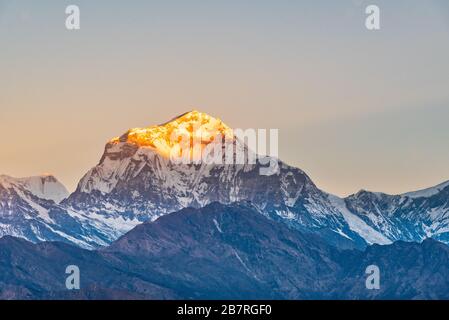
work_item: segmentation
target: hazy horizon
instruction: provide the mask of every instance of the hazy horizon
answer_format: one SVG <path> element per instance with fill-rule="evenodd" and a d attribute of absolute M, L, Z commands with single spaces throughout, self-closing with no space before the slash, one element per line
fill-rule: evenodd
<path fill-rule="evenodd" d="M 279 128 L 280 159 L 305 171 L 320 188 L 333 194 L 348 195 L 361 189 L 398 194 L 433 186 L 449 180 L 449 125 L 449 40 L 449 3 L 440 0 L 378 1 L 344 0 L 338 2 L 320 1 L 260 1 L 256 5 L 248 1 L 205 2 L 201 1 L 135 1 L 131 4 L 120 1 L 60 1 L 0 0 L 0 111 L 2 143 L 0 150 L 0 174 L 21 177 L 52 173 L 72 192 L 82 176 L 100 160 L 106 142 L 134 127 L 144 127 L 163 123 L 193 108 L 219 118 L 232 128 Z M 364 27 L 364 8 L 373 1 L 381 8 L 381 31 L 371 32 Z M 81 9 L 81 31 L 65 30 L 65 6 L 76 3 Z"/>

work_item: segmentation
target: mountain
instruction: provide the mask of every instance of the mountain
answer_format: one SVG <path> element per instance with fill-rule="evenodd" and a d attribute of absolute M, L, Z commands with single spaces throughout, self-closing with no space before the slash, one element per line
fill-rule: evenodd
<path fill-rule="evenodd" d="M 448 241 L 444 231 L 449 221 L 445 220 L 445 206 L 435 209 L 430 202 L 419 204 L 422 198 L 411 194 L 390 196 L 362 191 L 355 195 L 343 199 L 320 190 L 302 170 L 290 166 L 275 158 L 259 157 L 245 142 L 245 137 L 241 137 L 220 120 L 194 110 L 163 124 L 146 128 L 135 128 L 108 142 L 100 162 L 82 178 L 76 190 L 63 204 L 72 210 L 97 217 L 103 217 L 111 230 L 126 221 L 128 230 L 141 222 L 154 220 L 163 215 L 188 207 L 198 208 L 215 201 L 227 204 L 239 201 L 250 201 L 264 214 L 301 231 L 318 234 L 332 244 L 341 248 L 362 248 L 371 244 L 389 244 L 397 240 L 421 241 L 428 237 L 434 237 L 442 241 Z M 171 156 L 174 150 L 177 156 L 182 144 L 179 137 L 187 138 L 188 143 L 197 139 L 201 152 L 205 149 L 229 151 L 234 162 L 229 164 L 195 161 L 193 147 L 189 144 L 190 163 L 177 163 Z M 444 190 L 445 184 L 424 192 L 423 196 L 436 197 Z M 267 174 L 261 174 L 268 162 L 277 169 Z M 240 151 L 246 155 L 244 163 L 235 163 Z M 415 204 L 396 209 L 410 201 Z M 440 219 L 436 218 L 435 212 L 440 212 Z M 437 232 L 430 232 L 432 228 L 438 228 Z M 219 134 L 222 139 L 213 139 Z M 253 163 L 247 159 L 257 159 Z"/>
<path fill-rule="evenodd" d="M 25 178 L 15 178 L 2 175 L 0 179 L 0 237 L 7 235 L 18 237 L 34 242 L 45 241 L 61 241 L 78 245 L 87 248 L 91 248 L 109 243 L 124 232 L 119 228 L 112 229 L 98 218 L 91 215 L 87 216 L 64 207 L 59 202 L 70 195 L 66 189 L 55 177 L 48 175 Z"/>
<path fill-rule="evenodd" d="M 215 201 L 227 204 L 239 201 L 251 201 L 262 213 L 276 220 L 282 220 L 294 228 L 319 234 L 333 243 L 345 247 L 363 247 L 368 243 L 390 243 L 387 239 L 350 213 L 343 215 L 335 203 L 342 201 L 336 199 L 330 200 L 329 195 L 319 190 L 308 176 L 301 170 L 290 166 L 277 159 L 257 156 L 234 132 L 220 120 L 198 111 L 191 111 L 159 126 L 132 129 L 107 143 L 104 153 L 98 165 L 91 169 L 81 180 L 76 190 L 63 204 L 75 211 L 109 217 L 112 224 L 115 218 L 128 220 L 130 226 L 188 207 L 198 208 Z M 245 162 L 228 164 L 220 163 L 208 163 L 204 161 L 189 163 L 178 163 L 167 155 L 179 147 L 179 140 L 171 138 L 187 134 L 187 141 L 197 139 L 197 132 L 201 133 L 200 141 L 201 149 L 207 148 L 215 150 L 216 146 L 222 150 L 230 151 L 232 160 L 237 160 L 239 152 L 245 153 Z M 261 174 L 268 163 L 277 169 L 267 174 Z M 224 139 L 211 139 L 220 133 Z M 257 160 L 250 162 L 251 157 Z"/>
<path fill-rule="evenodd" d="M 297 230 L 318 235 L 336 247 L 362 249 L 371 244 L 390 244 L 399 240 L 420 242 L 430 237 L 449 244 L 449 225 L 448 206 L 449 182 L 421 191 L 399 195 L 391 195 L 362 191 L 343 199 L 320 190 L 302 170 L 288 165 L 275 157 L 260 156 L 256 152 L 250 135 L 243 136 L 220 120 L 195 110 L 181 115 L 161 125 L 131 129 L 108 142 L 99 163 L 86 173 L 73 193 L 68 196 L 64 188 L 58 183 L 53 181 L 41 182 L 40 178 L 19 179 L 3 178 L 5 187 L 0 190 L 0 235 L 14 235 L 33 241 L 57 240 L 76 244 L 87 249 L 107 245 L 139 224 L 188 207 L 199 208 L 213 202 L 228 204 L 241 201 L 249 201 L 264 215 L 275 221 L 280 221 Z"/>
<path fill-rule="evenodd" d="M 35 196 L 41 199 L 50 200 L 55 201 L 53 202 L 58 203 L 69 196 L 69 192 L 67 190 L 54 176 L 50 175 L 46 175 L 24 178 L 15 178 L 1 174 L 0 179 L 0 183 L 3 188 L 8 188 L 16 190 L 17 192 L 21 192 L 30 193 Z"/>
<path fill-rule="evenodd" d="M 430 235 L 447 242 L 446 236 L 439 236 L 447 223 L 442 221 L 427 220 L 412 206 L 396 212 L 397 207 L 408 201 L 421 201 L 411 195 L 393 196 L 363 192 L 343 199 L 320 190 L 302 170 L 292 167 L 273 157 L 269 161 L 256 155 L 235 132 L 221 121 L 199 111 L 191 111 L 159 126 L 131 129 L 123 135 L 108 142 L 100 162 L 83 177 L 76 190 L 64 203 L 73 210 L 108 217 L 112 223 L 115 218 L 125 219 L 132 226 L 187 207 L 198 208 L 215 201 L 227 204 L 238 201 L 251 201 L 264 214 L 275 220 L 282 221 L 299 230 L 318 234 L 334 245 L 343 248 L 362 248 L 371 244 L 388 244 L 398 240 L 421 241 Z M 233 164 L 195 162 L 191 163 L 177 163 L 168 155 L 179 148 L 179 140 L 172 138 L 186 135 L 189 142 L 197 137 L 198 132 L 202 133 L 199 139 L 202 150 L 208 147 L 213 150 L 218 143 L 223 150 L 231 150 L 233 160 L 237 158 L 236 153 L 242 151 L 258 161 Z M 276 170 L 268 174 L 261 174 L 261 170 L 266 167 L 266 163 L 274 164 Z M 441 226 L 440 233 L 425 232 L 432 223 Z M 212 139 L 219 133 L 224 139 Z M 432 192 L 427 191 L 425 195 L 431 196 Z M 395 211 L 390 216 L 386 213 Z M 435 189 L 443 189 L 443 185 Z"/>
<path fill-rule="evenodd" d="M 398 195 L 390 195 L 365 191 L 361 191 L 345 199 L 346 206 L 350 212 L 364 220 L 366 224 L 386 237 L 393 242 L 399 240 L 420 242 L 428 238 L 433 238 L 449 244 L 449 181 L 435 187 L 419 191 Z"/>
<path fill-rule="evenodd" d="M 52 209 L 57 208 L 57 202 L 68 196 L 68 193 L 64 186 L 57 181 L 53 176 L 42 176 L 26 178 L 14 178 L 7 176 L 0 176 L 0 235 L 12 235 L 22 237 L 33 241 L 56 240 L 61 240 L 61 236 L 57 234 L 59 228 L 54 222 L 51 217 L 53 214 Z"/>
<path fill-rule="evenodd" d="M 283 223 L 272 220 L 259 213 L 258 209 L 248 203 L 236 203 L 229 205 L 212 203 L 202 208 L 187 208 L 175 213 L 166 215 L 154 221 L 141 224 L 107 247 L 92 252 L 64 243 L 44 243 L 34 244 L 11 237 L 0 238 L 0 298 L 23 299 L 249 299 L 449 299 L 449 247 L 434 240 L 427 240 L 422 243 L 411 243 L 399 242 L 387 246 L 373 245 L 364 251 L 354 250 L 339 250 L 314 235 L 306 234 L 288 227 Z M 65 268 L 69 265 L 77 265 L 81 273 L 81 291 L 69 291 L 65 289 Z M 380 267 L 381 290 L 366 290 L 365 285 L 365 268 L 373 263 Z"/>

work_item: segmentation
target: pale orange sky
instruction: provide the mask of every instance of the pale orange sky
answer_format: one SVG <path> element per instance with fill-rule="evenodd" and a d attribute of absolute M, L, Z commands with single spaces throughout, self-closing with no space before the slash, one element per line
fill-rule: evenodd
<path fill-rule="evenodd" d="M 81 9 L 82 26 L 80 31 L 70 32 L 64 28 L 64 10 L 69 1 L 0 1 L 0 125 L 0 173 L 23 177 L 50 171 L 72 191 L 84 173 L 99 161 L 105 142 L 132 127 L 141 127 L 161 123 L 194 108 L 220 118 L 233 128 L 279 128 L 281 159 L 306 171 L 320 188 L 335 194 L 346 195 L 362 189 L 392 193 L 400 193 L 434 185 L 449 179 L 448 119 L 449 115 L 449 41 L 448 5 L 441 1 L 386 1 L 378 1 L 382 11 L 382 31 L 371 33 L 364 28 L 363 11 L 364 1 L 342 1 L 331 4 L 327 1 L 261 1 L 256 5 L 252 2 L 233 1 L 206 3 L 199 1 L 165 3 L 160 1 L 137 1 L 130 5 L 123 1 L 77 1 Z"/>

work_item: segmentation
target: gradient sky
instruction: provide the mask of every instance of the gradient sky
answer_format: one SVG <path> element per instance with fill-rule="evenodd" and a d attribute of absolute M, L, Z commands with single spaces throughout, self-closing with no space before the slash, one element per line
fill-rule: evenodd
<path fill-rule="evenodd" d="M 445 0 L 356 0 L 188 1 L 0 0 L 0 173 L 24 177 L 50 171 L 72 190 L 84 173 L 99 161 L 106 141 L 132 128 L 158 124 L 194 108 L 220 118 L 233 128 L 280 128 L 280 158 L 306 171 L 319 187 L 331 193 L 346 195 L 362 189 L 392 193 L 400 193 L 434 185 L 449 179 L 449 2 Z M 364 27 L 364 8 L 373 3 L 381 7 L 381 31 L 371 32 Z M 65 6 L 76 3 L 81 8 L 81 31 L 65 30 Z"/>

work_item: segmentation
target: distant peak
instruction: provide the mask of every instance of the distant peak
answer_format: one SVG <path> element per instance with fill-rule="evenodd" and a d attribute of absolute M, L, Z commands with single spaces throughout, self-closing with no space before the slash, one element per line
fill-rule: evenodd
<path fill-rule="evenodd" d="M 200 141 L 203 147 L 213 141 L 216 136 L 220 135 L 226 138 L 232 138 L 233 134 L 232 129 L 225 124 L 219 119 L 197 110 L 192 110 L 182 114 L 165 123 L 144 128 L 133 128 L 129 130 L 122 136 L 113 139 L 109 142 L 116 144 L 122 142 L 131 143 L 141 147 L 149 147 L 155 149 L 160 155 L 169 156 L 172 149 L 179 146 L 180 140 L 189 141 L 193 139 Z"/>
<path fill-rule="evenodd" d="M 37 176 L 25 177 L 21 178 L 17 178 L 6 175 L 0 175 L 0 182 L 4 187 L 9 188 L 19 188 L 27 190 L 36 196 L 42 199 L 52 200 L 58 203 L 68 196 L 69 193 L 63 184 L 58 181 L 54 175 L 46 173 Z"/>

